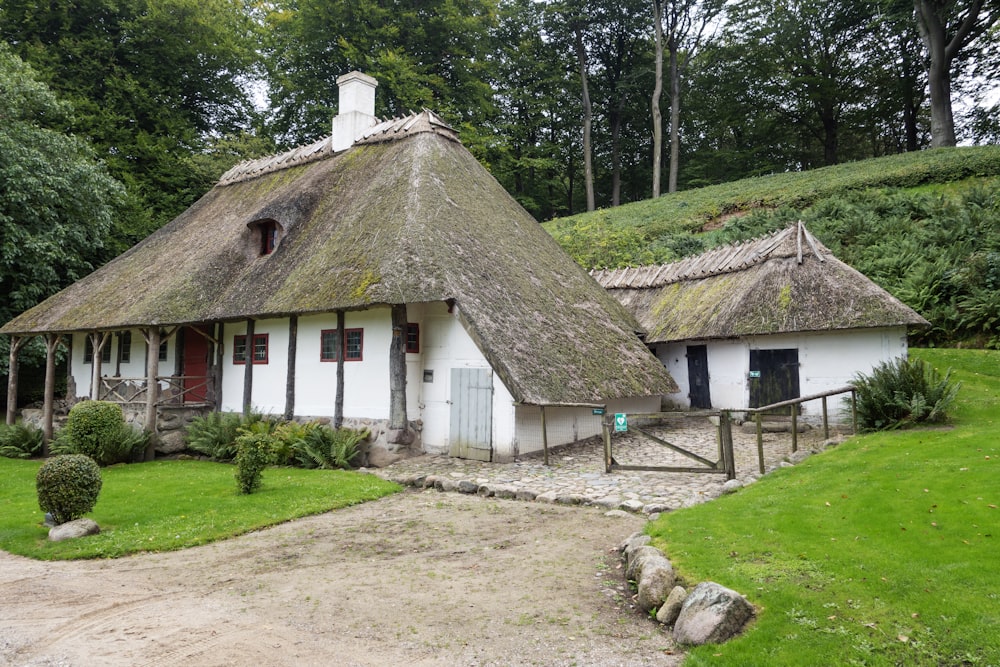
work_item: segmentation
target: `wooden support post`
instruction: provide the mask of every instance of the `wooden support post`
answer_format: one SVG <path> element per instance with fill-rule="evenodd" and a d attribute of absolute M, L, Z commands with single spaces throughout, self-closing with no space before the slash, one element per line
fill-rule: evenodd
<path fill-rule="evenodd" d="M 798 411 L 796 406 L 792 406 L 791 417 L 792 439 L 792 453 L 797 452 L 798 431 L 797 416 Z"/>
<path fill-rule="evenodd" d="M 146 404 L 144 425 L 146 431 L 150 434 L 143 460 L 150 461 L 154 460 L 157 435 L 157 405 L 159 397 L 159 385 L 157 380 L 159 369 L 160 330 L 155 326 L 142 331 L 146 344 Z"/>
<path fill-rule="evenodd" d="M 253 319 L 249 318 L 246 323 L 246 329 L 244 359 L 244 381 L 242 403 L 242 413 L 246 418 L 250 414 L 252 407 L 252 395 L 253 373 L 255 323 Z"/>
<path fill-rule="evenodd" d="M 406 391 L 406 352 L 407 308 L 405 304 L 394 304 L 391 308 L 391 327 L 392 333 L 389 351 L 389 363 L 390 407 L 387 439 L 390 443 L 407 445 L 412 441 L 407 416 Z"/>
<path fill-rule="evenodd" d="M 540 406 L 542 440 L 543 448 L 543 462 L 545 466 L 549 466 L 549 455 L 547 437 L 546 419 L 545 412 L 545 405 Z"/>
<path fill-rule="evenodd" d="M 824 433 L 824 439 L 828 441 L 829 437 L 828 405 L 827 398 L 825 395 L 822 399 L 822 413 Z"/>
<path fill-rule="evenodd" d="M 608 417 L 606 416 L 602 421 L 602 432 L 604 444 L 605 465 L 606 473 L 612 473 L 612 467 L 611 432 Z"/>
<path fill-rule="evenodd" d="M 28 339 L 20 336 L 11 336 L 10 344 L 6 416 L 5 424 L 12 425 L 16 422 L 17 414 L 17 397 L 19 374 L 19 351 Z"/>
<path fill-rule="evenodd" d="M 92 400 L 100 400 L 102 362 L 103 350 L 111 335 L 111 332 L 93 332 L 88 335 L 91 341 L 92 355 L 92 373 L 91 396 Z"/>
<path fill-rule="evenodd" d="M 337 350 L 336 391 L 334 413 L 334 428 L 339 429 L 343 426 L 344 386 L 344 352 L 345 344 L 344 340 L 345 330 L 345 314 L 343 310 L 337 310 Z"/>
<path fill-rule="evenodd" d="M 284 418 L 287 422 L 293 420 L 295 409 L 295 381 L 296 376 L 295 372 L 297 348 L 297 339 L 298 319 L 297 315 L 292 314 L 289 319 L 289 336 L 287 362 L 285 407 Z"/>
<path fill-rule="evenodd" d="M 727 480 L 735 479 L 736 475 L 732 433 L 731 414 L 725 410 L 720 412 L 719 423 L 720 442 L 722 447 L 722 459 L 724 462 Z"/>
<path fill-rule="evenodd" d="M 760 474 L 765 474 L 765 466 L 763 446 L 763 439 L 762 416 L 760 412 L 755 412 L 755 418 L 759 467 Z"/>
<path fill-rule="evenodd" d="M 45 335 L 46 351 L 46 370 L 45 374 L 42 423 L 43 431 L 43 456 L 47 457 L 49 452 L 48 446 L 53 437 L 54 423 L 55 365 L 55 352 L 62 339 L 58 334 L 50 333 Z"/>
<path fill-rule="evenodd" d="M 851 394 L 852 425 L 854 434 L 858 434 L 858 418 L 856 400 L 856 391 L 852 389 Z"/>
<path fill-rule="evenodd" d="M 224 335 L 225 324 L 221 322 L 217 326 L 216 345 L 215 349 L 216 355 L 216 365 L 214 369 L 215 387 L 215 402 L 214 411 L 219 413 L 223 404 L 223 370 L 225 358 Z"/>

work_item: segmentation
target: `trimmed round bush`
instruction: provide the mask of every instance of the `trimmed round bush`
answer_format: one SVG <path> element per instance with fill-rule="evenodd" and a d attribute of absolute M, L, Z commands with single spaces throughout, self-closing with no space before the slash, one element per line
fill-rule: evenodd
<path fill-rule="evenodd" d="M 42 511 L 50 513 L 58 525 L 81 517 L 92 510 L 96 503 L 102 484 L 100 468 L 94 460 L 82 454 L 72 454 L 52 457 L 40 467 L 36 477 L 36 487 L 39 504 Z"/>
<path fill-rule="evenodd" d="M 235 475 L 239 493 L 244 494 L 251 494 L 262 486 L 262 471 L 274 461 L 274 439 L 270 434 L 247 432 L 236 439 L 238 449 L 235 461 L 237 470 Z"/>
<path fill-rule="evenodd" d="M 88 456 L 98 463 L 110 463 L 106 459 L 105 450 L 108 444 L 116 442 L 121 438 L 121 426 L 124 422 L 124 415 L 120 405 L 106 401 L 84 401 L 74 405 L 70 410 L 63 436 L 67 439 L 74 452 Z"/>

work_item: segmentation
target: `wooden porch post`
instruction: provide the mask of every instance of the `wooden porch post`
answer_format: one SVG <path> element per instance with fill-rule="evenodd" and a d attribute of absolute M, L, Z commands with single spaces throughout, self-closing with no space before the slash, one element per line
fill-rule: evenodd
<path fill-rule="evenodd" d="M 55 379 L 55 352 L 61 341 L 61 335 L 49 333 L 45 335 L 46 351 L 46 368 L 44 386 L 43 413 L 42 419 L 43 423 L 43 456 L 48 457 L 48 447 L 53 435 L 54 407 Z"/>
<path fill-rule="evenodd" d="M 286 386 L 286 399 L 284 416 L 285 420 L 289 421 L 293 420 L 295 408 L 295 370 L 297 347 L 297 339 L 298 317 L 294 314 L 289 317 L 289 337 L 287 359 Z"/>
<path fill-rule="evenodd" d="M 244 370 L 244 385 L 243 390 L 242 411 L 245 418 L 250 414 L 252 406 L 253 361 L 254 351 L 254 343 L 253 345 L 255 323 L 252 318 L 248 318 L 246 325 L 246 330 L 244 360 L 245 365 Z"/>
<path fill-rule="evenodd" d="M 339 429 L 343 426 L 344 384 L 344 355 L 345 315 L 344 310 L 337 310 L 337 350 L 336 389 L 334 416 L 334 428 Z"/>
<path fill-rule="evenodd" d="M 145 452 L 144 459 L 151 462 L 154 458 L 157 434 L 157 405 L 159 397 L 159 387 L 157 378 L 159 370 L 160 327 L 151 327 L 147 330 L 142 330 L 147 346 L 147 356 L 146 397 L 145 428 L 151 435 Z"/>
<path fill-rule="evenodd" d="M 223 367 L 225 356 L 224 341 L 225 329 L 225 324 L 220 322 L 217 329 L 216 358 L 216 365 L 214 370 L 215 382 L 215 412 L 221 411 L 223 400 Z"/>
<path fill-rule="evenodd" d="M 407 309 L 405 304 L 396 304 L 391 307 L 391 320 L 392 334 L 389 352 L 390 390 L 390 412 L 387 439 L 389 443 L 408 445 L 413 439 L 408 427 L 406 396 L 406 349 Z"/>
<path fill-rule="evenodd" d="M 10 336 L 10 346 L 6 416 L 6 425 L 14 425 L 17 415 L 17 396 L 19 368 L 19 361 L 18 356 L 20 350 L 28 338 L 17 336 Z"/>
<path fill-rule="evenodd" d="M 92 332 L 88 335 L 90 339 L 92 351 L 92 373 L 91 396 L 92 400 L 100 400 L 101 375 L 102 367 L 102 356 L 104 347 L 107 343 L 111 335 L 111 332 Z"/>

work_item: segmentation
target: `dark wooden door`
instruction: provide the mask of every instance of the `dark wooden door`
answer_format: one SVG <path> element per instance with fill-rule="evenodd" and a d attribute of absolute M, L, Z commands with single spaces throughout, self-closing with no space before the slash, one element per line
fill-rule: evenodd
<path fill-rule="evenodd" d="M 707 346 L 703 345 L 687 346 L 686 354 L 688 369 L 689 397 L 691 408 L 704 409 L 711 409 L 711 403 L 707 362 Z"/>
<path fill-rule="evenodd" d="M 184 402 L 206 402 L 208 394 L 209 359 L 210 349 L 209 343 L 207 338 L 191 327 L 182 328 L 183 341 L 182 346 L 183 352 L 181 373 L 184 377 L 183 384 L 185 390 Z"/>
<path fill-rule="evenodd" d="M 750 352 L 750 407 L 759 407 L 800 397 L 798 349 L 752 350 Z M 791 406 L 775 410 L 774 414 L 791 414 Z"/>

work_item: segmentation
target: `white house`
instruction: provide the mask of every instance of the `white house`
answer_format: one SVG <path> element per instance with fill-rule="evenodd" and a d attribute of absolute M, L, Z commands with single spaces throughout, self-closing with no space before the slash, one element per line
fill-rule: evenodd
<path fill-rule="evenodd" d="M 186 212 L 116 259 L 0 328 L 15 341 L 39 335 L 69 344 L 71 397 L 115 400 L 134 406 L 145 424 L 158 423 L 160 452 L 180 448 L 179 436 L 162 432 L 173 411 L 196 409 L 245 410 L 370 426 L 383 445 L 500 461 L 542 448 L 542 413 L 550 446 L 600 433 L 599 408 L 645 412 L 657 408 L 662 394 L 677 390 L 668 373 L 637 337 L 635 319 L 578 267 L 460 143 L 456 132 L 429 110 L 385 122 L 374 118 L 375 80 L 357 72 L 340 77 L 340 110 L 331 136 L 283 154 L 238 165 Z"/>
<path fill-rule="evenodd" d="M 633 313 L 646 333 L 646 341 L 681 387 L 667 398 L 675 405 L 686 408 L 746 409 L 838 389 L 850 384 L 857 372 L 870 372 L 876 364 L 907 355 L 907 327 L 929 325 L 926 320 L 858 272 L 834 257 L 800 222 L 770 236 L 720 248 L 672 264 L 592 272 L 597 281 Z M 822 408 L 820 399 L 803 403 L 801 414 L 817 416 Z M 830 408 L 840 409 L 840 401 L 830 401 Z"/>

